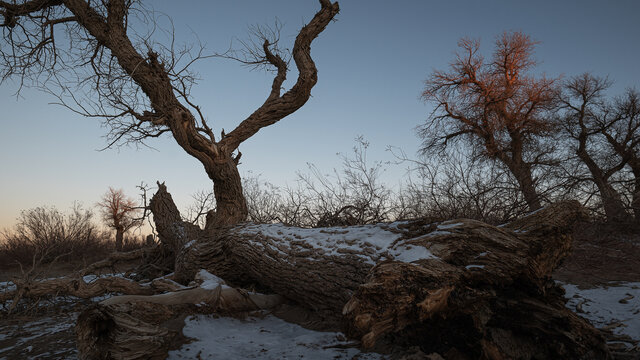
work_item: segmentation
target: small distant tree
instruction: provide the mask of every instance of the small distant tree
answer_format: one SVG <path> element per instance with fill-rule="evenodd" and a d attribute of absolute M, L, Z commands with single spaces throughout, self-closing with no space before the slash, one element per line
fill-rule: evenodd
<path fill-rule="evenodd" d="M 97 204 L 100 210 L 100 213 L 104 221 L 108 226 L 116 231 L 116 250 L 121 252 L 123 245 L 123 241 L 124 233 L 133 228 L 141 224 L 141 219 L 136 216 L 139 210 L 134 199 L 126 196 L 122 189 L 116 189 L 109 187 L 108 191 L 104 194 L 101 200 Z"/>
<path fill-rule="evenodd" d="M 451 64 L 449 71 L 434 71 L 428 79 L 422 97 L 426 101 L 435 103 L 436 108 L 419 132 L 424 141 L 423 153 L 440 153 L 454 142 L 464 140 L 466 145 L 471 145 L 475 156 L 500 162 L 507 167 L 516 180 L 530 210 L 542 207 L 534 171 L 554 162 L 549 156 L 553 147 L 547 139 L 553 127 L 550 114 L 556 90 L 556 80 L 543 77 L 536 78 L 526 73 L 536 65 L 532 55 L 536 42 L 521 32 L 505 33 L 497 39 L 495 49 L 490 61 L 486 62 L 479 52 L 479 41 L 465 38 L 458 42 L 459 50 Z"/>

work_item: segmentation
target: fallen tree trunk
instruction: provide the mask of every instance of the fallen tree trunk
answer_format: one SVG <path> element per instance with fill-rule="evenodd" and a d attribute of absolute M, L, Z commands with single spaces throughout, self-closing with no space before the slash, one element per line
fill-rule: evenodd
<path fill-rule="evenodd" d="M 198 287 L 164 294 L 149 296 L 126 295 L 109 298 L 84 310 L 80 315 L 76 325 L 77 344 L 81 359 L 165 359 L 169 350 L 175 349 L 188 341 L 181 333 L 185 317 L 192 314 L 207 314 L 216 313 L 226 315 L 252 311 L 270 309 L 284 302 L 284 298 L 278 295 L 252 294 L 220 284 L 213 289 Z"/>
<path fill-rule="evenodd" d="M 74 296 L 80 298 L 90 298 L 103 295 L 107 293 L 119 293 L 149 295 L 158 292 L 151 286 L 147 285 L 143 285 L 135 281 L 121 277 L 111 276 L 88 281 L 86 281 L 81 277 L 73 278 L 60 278 L 37 281 L 37 280 L 25 282 L 16 281 L 16 289 L 11 291 L 0 293 L 0 301 L 12 300 L 15 302 L 20 299 L 25 298 L 36 298 L 46 296 Z"/>
<path fill-rule="evenodd" d="M 335 228 L 303 229 L 274 224 L 266 225 L 244 224 L 215 230 L 180 232 L 179 215 L 167 211 L 154 217 L 160 231 L 160 241 L 170 243 L 175 255 L 175 279 L 188 283 L 200 269 L 205 269 L 235 286 L 252 285 L 283 296 L 301 305 L 336 319 L 341 318 L 347 335 L 361 340 L 365 348 L 387 343 L 421 347 L 425 353 L 438 352 L 447 359 L 555 358 L 608 359 L 610 355 L 600 334 L 584 320 L 564 308 L 563 291 L 551 281 L 551 272 L 569 252 L 571 240 L 567 233 L 574 222 L 586 215 L 578 202 L 562 202 L 532 213 L 522 219 L 500 227 L 465 219 L 434 224 L 419 220 L 375 225 Z M 156 195 L 166 199 L 166 189 L 161 187 Z"/>
<path fill-rule="evenodd" d="M 126 262 L 141 259 L 153 251 L 152 248 L 142 248 L 127 252 L 115 252 L 111 254 L 105 259 L 96 262 L 90 265 L 83 269 L 79 272 L 80 276 L 83 276 L 91 274 L 96 274 L 100 270 L 105 269 L 114 268 L 117 263 Z"/>

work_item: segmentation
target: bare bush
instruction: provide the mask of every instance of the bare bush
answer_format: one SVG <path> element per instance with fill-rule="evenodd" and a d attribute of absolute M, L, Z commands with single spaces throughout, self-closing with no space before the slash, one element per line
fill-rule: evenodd
<path fill-rule="evenodd" d="M 200 228 L 204 228 L 206 224 L 206 216 L 209 211 L 215 211 L 216 205 L 215 198 L 212 190 L 207 191 L 205 190 L 200 190 L 192 195 L 193 202 L 187 207 L 185 211 L 181 212 L 183 220 L 199 226 Z"/>
<path fill-rule="evenodd" d="M 2 239 L 0 246 L 0 256 L 3 264 L 30 264 L 36 259 L 42 263 L 47 263 L 63 255 L 64 259 L 78 259 L 88 256 L 95 256 L 101 254 L 105 254 L 109 251 L 108 234 L 100 230 L 93 222 L 93 212 L 84 209 L 76 202 L 68 213 L 64 213 L 53 207 L 39 207 L 23 211 L 17 220 L 17 224 L 12 229 L 3 231 L 0 235 Z"/>
<path fill-rule="evenodd" d="M 370 163 L 367 157 L 367 150 L 369 143 L 363 137 L 358 137 L 350 155 L 340 155 L 342 159 L 342 169 L 333 169 L 332 175 L 324 174 L 314 165 L 309 163 L 309 173 L 298 173 L 298 179 L 302 190 L 306 191 L 313 200 L 308 206 L 309 212 L 319 217 L 316 222 L 316 227 L 367 224 L 371 224 L 394 219 L 393 190 L 381 180 L 381 175 L 384 170 L 384 164 L 379 161 Z"/>
<path fill-rule="evenodd" d="M 254 175 L 250 172 L 243 180 L 243 186 L 248 208 L 248 220 L 257 223 L 267 223 L 280 222 L 289 224 L 296 222 L 295 209 L 288 210 L 289 206 L 295 207 L 294 203 L 288 203 L 283 195 L 283 191 L 275 185 L 267 181 L 261 179 L 259 175 Z"/>
<path fill-rule="evenodd" d="M 437 221 L 454 218 L 470 218 L 494 224 L 507 222 L 527 212 L 528 207 L 517 182 L 508 170 L 503 168 L 497 163 L 478 160 L 462 152 L 450 152 L 449 157 L 411 159 L 400 150 L 391 148 L 392 151 L 401 162 L 411 164 L 407 169 L 406 179 L 399 192 L 396 208 L 398 218 L 415 218 L 422 217 Z"/>
<path fill-rule="evenodd" d="M 269 223 L 280 222 L 291 226 L 308 227 L 341 226 L 369 224 L 405 219 L 424 218 L 437 221 L 453 218 L 469 218 L 495 224 L 508 222 L 528 212 L 529 208 L 517 181 L 509 170 L 498 162 L 484 161 L 461 149 L 455 152 L 450 151 L 448 156 L 412 159 L 398 148 L 388 148 L 398 160 L 396 164 L 409 164 L 403 183 L 396 187 L 383 181 L 382 176 L 390 164 L 368 160 L 367 151 L 370 144 L 359 136 L 350 154 L 340 154 L 343 165 L 327 174 L 313 164 L 308 164 L 308 172 L 298 172 L 298 178 L 294 186 L 279 187 L 252 173 L 245 174 L 243 184 L 249 215 L 248 220 L 257 223 Z M 215 206 L 212 194 L 202 191 L 194 195 L 195 203 L 187 210 L 187 221 L 204 226 L 202 215 Z M 563 198 L 563 194 L 551 173 L 538 177 L 539 192 L 545 201 Z"/>

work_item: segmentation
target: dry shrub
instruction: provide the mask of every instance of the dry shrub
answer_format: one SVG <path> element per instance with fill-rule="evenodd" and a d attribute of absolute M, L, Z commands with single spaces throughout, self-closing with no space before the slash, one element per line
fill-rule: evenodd
<path fill-rule="evenodd" d="M 112 245 L 109 240 L 109 234 L 99 229 L 92 221 L 93 215 L 91 211 L 82 209 L 80 205 L 74 204 L 69 212 L 64 213 L 53 207 L 39 207 L 22 211 L 17 223 L 12 229 L 5 229 L 0 234 L 0 266 L 4 267 L 30 264 L 36 260 L 40 263 L 45 264 L 57 259 L 59 261 L 66 261 L 101 257 L 110 252 Z"/>

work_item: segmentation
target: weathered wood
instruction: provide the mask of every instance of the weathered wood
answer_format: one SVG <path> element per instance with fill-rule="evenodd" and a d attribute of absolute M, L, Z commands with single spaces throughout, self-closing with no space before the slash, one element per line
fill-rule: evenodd
<path fill-rule="evenodd" d="M 76 326 L 77 344 L 80 359 L 92 360 L 123 359 L 165 359 L 169 350 L 181 346 L 185 339 L 181 332 L 181 319 L 175 321 L 176 314 L 188 314 L 190 309 L 187 305 L 171 306 L 141 302 L 134 302 L 104 306 L 97 303 L 87 308 L 79 315 Z M 157 326 L 164 322 L 169 326 Z"/>
<path fill-rule="evenodd" d="M 83 276 L 91 274 L 96 274 L 99 270 L 112 268 L 118 263 L 136 260 L 141 259 L 147 254 L 152 251 L 148 248 L 142 248 L 127 252 L 115 252 L 111 254 L 105 259 L 96 262 L 86 267 L 79 272 L 80 276 Z"/>
<path fill-rule="evenodd" d="M 172 254 L 177 254 L 184 245 L 192 239 L 201 237 L 201 231 L 199 227 L 190 223 L 183 221 L 170 193 L 168 193 L 164 184 L 158 182 L 158 189 L 150 201 L 149 206 L 154 216 L 157 231 L 159 235 L 162 246 Z"/>
<path fill-rule="evenodd" d="M 82 277 L 70 278 L 61 278 L 38 281 L 32 281 L 22 282 L 16 279 L 16 289 L 12 291 L 7 291 L 0 294 L 0 301 L 14 300 L 14 303 L 23 298 L 37 298 L 45 296 L 74 296 L 80 298 L 90 298 L 103 295 L 107 293 L 120 293 L 144 295 L 149 295 L 158 292 L 151 286 L 146 286 L 132 280 L 120 277 L 111 276 L 111 277 L 100 278 L 88 282 L 84 281 Z"/>
<path fill-rule="evenodd" d="M 285 302 L 284 298 L 279 295 L 267 295 L 254 293 L 250 293 L 237 289 L 228 287 L 224 288 L 220 287 L 215 289 L 205 289 L 197 287 L 167 293 L 148 296 L 142 295 L 125 295 L 112 297 L 101 302 L 102 305 L 109 305 L 136 302 L 143 302 L 166 305 L 195 304 L 199 304 L 204 303 L 215 306 L 228 312 L 232 312 L 249 311 L 263 309 L 269 309 Z"/>
<path fill-rule="evenodd" d="M 390 262 L 375 267 L 344 308 L 346 328 L 350 336 L 360 338 L 365 347 L 370 347 L 387 335 L 395 342 L 421 346 L 425 352 L 438 352 L 446 358 L 530 359 L 539 358 L 606 359 L 610 356 L 603 338 L 591 325 L 565 308 L 562 289 L 551 281 L 551 273 L 569 250 L 570 238 L 564 234 L 572 222 L 584 216 L 580 206 L 572 201 L 550 206 L 511 224 L 498 228 L 477 222 L 465 221 L 436 235 L 428 234 L 415 240 L 431 250 L 437 258 L 421 260 L 413 264 Z"/>
<path fill-rule="evenodd" d="M 570 239 L 562 233 L 569 224 L 581 216 L 579 204 L 570 202 L 557 204 L 533 214 L 516 223 L 499 228 L 481 222 L 465 219 L 448 221 L 439 225 L 421 221 L 349 227 L 302 229 L 275 224 L 266 225 L 244 224 L 221 230 L 192 242 L 181 250 L 178 277 L 189 279 L 200 269 L 205 269 L 231 282 L 245 283 L 251 280 L 276 292 L 313 308 L 340 311 L 377 263 L 401 259 L 407 252 L 420 251 L 425 256 L 439 257 L 438 264 L 448 264 L 463 268 L 470 263 L 487 268 L 477 274 L 478 280 L 506 285 L 521 277 L 533 282 L 548 277 L 560 259 L 566 255 L 570 245 Z M 474 259 L 483 252 L 487 255 L 479 259 Z M 431 262 L 416 258 L 417 263 Z"/>
<path fill-rule="evenodd" d="M 224 228 L 208 229 L 185 239 L 176 256 L 176 278 L 186 284 L 201 268 L 223 278 L 233 285 L 254 284 L 313 310 L 341 317 L 348 335 L 360 339 L 365 347 L 387 342 L 411 346 L 419 345 L 425 353 L 439 353 L 445 358 L 564 358 L 605 359 L 610 357 L 603 339 L 591 325 L 564 308 L 563 291 L 549 279 L 553 270 L 569 252 L 571 239 L 567 234 L 572 224 L 585 216 L 584 209 L 576 202 L 569 201 L 551 205 L 504 226 L 497 227 L 469 219 L 453 220 L 435 224 L 420 220 L 376 225 L 311 229 L 291 228 L 280 224 L 258 225 L 246 223 Z M 155 216 L 157 222 L 170 222 L 160 216 Z"/>
<path fill-rule="evenodd" d="M 164 294 L 149 296 L 117 296 L 103 301 L 86 309 L 79 315 L 76 327 L 77 343 L 81 359 L 165 359 L 168 351 L 184 343 L 185 339 L 181 332 L 186 315 L 201 313 L 214 313 L 231 314 L 241 312 L 270 309 L 282 303 L 285 298 L 275 295 L 249 294 L 241 290 L 219 286 L 215 289 L 193 288 Z"/>

